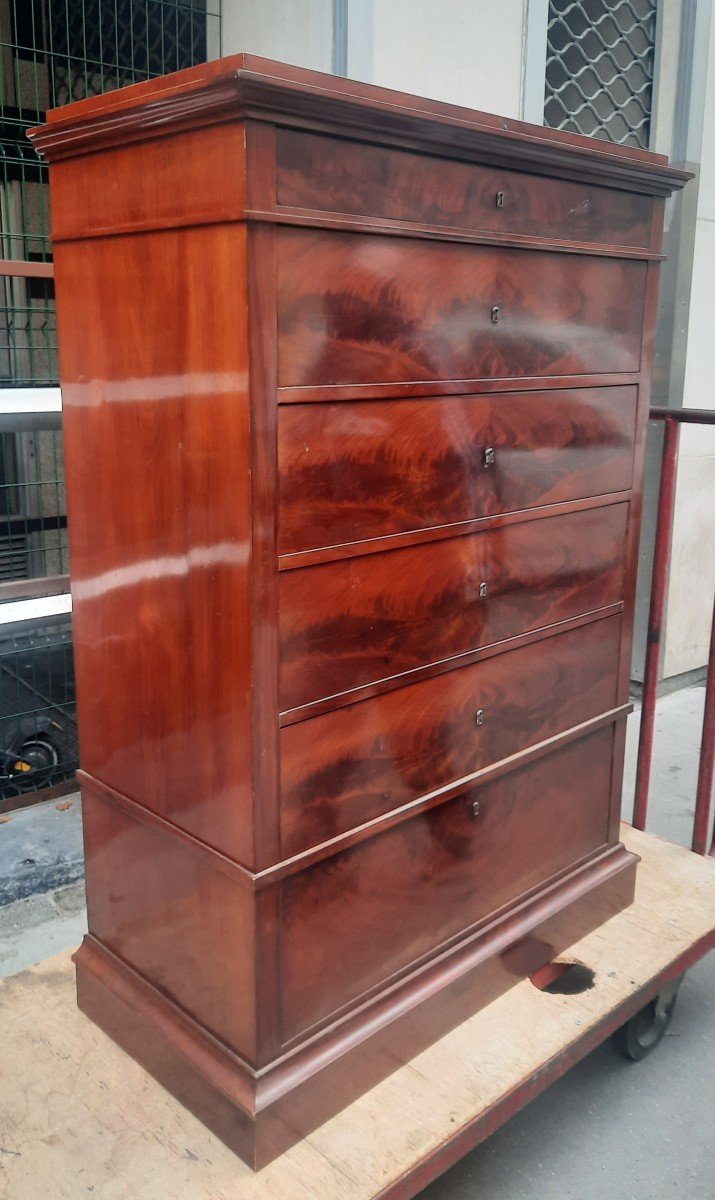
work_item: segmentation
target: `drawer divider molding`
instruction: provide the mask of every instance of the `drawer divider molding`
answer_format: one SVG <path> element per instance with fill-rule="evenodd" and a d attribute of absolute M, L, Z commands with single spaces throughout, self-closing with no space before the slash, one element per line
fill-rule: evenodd
<path fill-rule="evenodd" d="M 285 727 L 343 706 L 350 705 L 419 680 L 428 678 L 491 657 L 504 651 L 515 649 L 623 612 L 623 602 L 619 601 L 607 606 L 488 645 L 436 662 L 341 693 L 319 699 L 297 708 L 285 710 L 280 713 L 280 726 Z"/>

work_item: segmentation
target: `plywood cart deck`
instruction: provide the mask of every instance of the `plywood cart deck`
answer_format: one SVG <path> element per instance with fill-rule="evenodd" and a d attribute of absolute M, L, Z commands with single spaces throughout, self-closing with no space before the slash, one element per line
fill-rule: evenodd
<path fill-rule="evenodd" d="M 54 1200 L 87 1195 L 99 1200 L 140 1197 L 144 1200 L 377 1200 L 406 1200 L 483 1139 L 653 998 L 662 988 L 715 945 L 715 862 L 626 826 L 623 841 L 642 858 L 635 904 L 574 946 L 568 956 L 595 969 L 594 987 L 578 996 L 551 995 L 523 982 L 412 1061 L 256 1176 L 76 1009 L 70 955 L 61 955 L 0 984 L 1 1075 L 0 1100 L 0 1193 L 4 1200 Z"/>

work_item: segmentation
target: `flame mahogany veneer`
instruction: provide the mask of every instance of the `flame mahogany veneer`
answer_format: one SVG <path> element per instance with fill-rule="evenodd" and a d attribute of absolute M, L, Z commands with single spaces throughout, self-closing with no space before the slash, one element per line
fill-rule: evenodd
<path fill-rule="evenodd" d="M 664 197 L 687 180 L 659 157 L 239 55 L 58 110 L 33 137 L 51 165 L 90 931 L 76 957 L 79 1005 L 247 1161 L 259 1167 L 474 1011 L 632 901 L 636 861 L 617 840 L 644 444 Z"/>

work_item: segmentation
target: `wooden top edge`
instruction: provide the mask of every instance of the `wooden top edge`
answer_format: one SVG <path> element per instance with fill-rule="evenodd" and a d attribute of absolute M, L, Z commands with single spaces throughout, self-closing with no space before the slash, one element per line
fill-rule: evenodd
<path fill-rule="evenodd" d="M 351 129 L 422 141 L 434 151 L 441 143 L 453 153 L 486 151 L 498 141 L 501 152 L 548 167 L 566 159 L 600 171 L 606 180 L 620 178 L 626 186 L 639 180 L 643 189 L 663 194 L 685 185 L 691 174 L 669 166 L 665 156 L 402 93 L 245 54 L 238 54 L 49 111 L 46 125 L 29 132 L 33 145 L 51 161 L 97 151 L 174 130 L 236 118 L 288 119 L 293 124 L 325 122 L 342 132 Z"/>

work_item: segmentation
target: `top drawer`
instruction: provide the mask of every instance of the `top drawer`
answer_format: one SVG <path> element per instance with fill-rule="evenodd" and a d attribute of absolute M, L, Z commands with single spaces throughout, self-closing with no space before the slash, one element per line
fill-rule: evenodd
<path fill-rule="evenodd" d="M 443 382 L 630 372 L 639 371 L 647 262 L 627 259 L 465 244 L 312 229 L 280 229 L 277 238 L 278 384 L 282 388 Z"/>
<path fill-rule="evenodd" d="M 469 163 L 281 128 L 277 132 L 277 203 L 284 206 L 505 235 L 527 235 L 563 241 L 587 242 L 648 249 L 651 245 L 652 197 L 583 183 L 532 175 L 487 164 Z"/>

